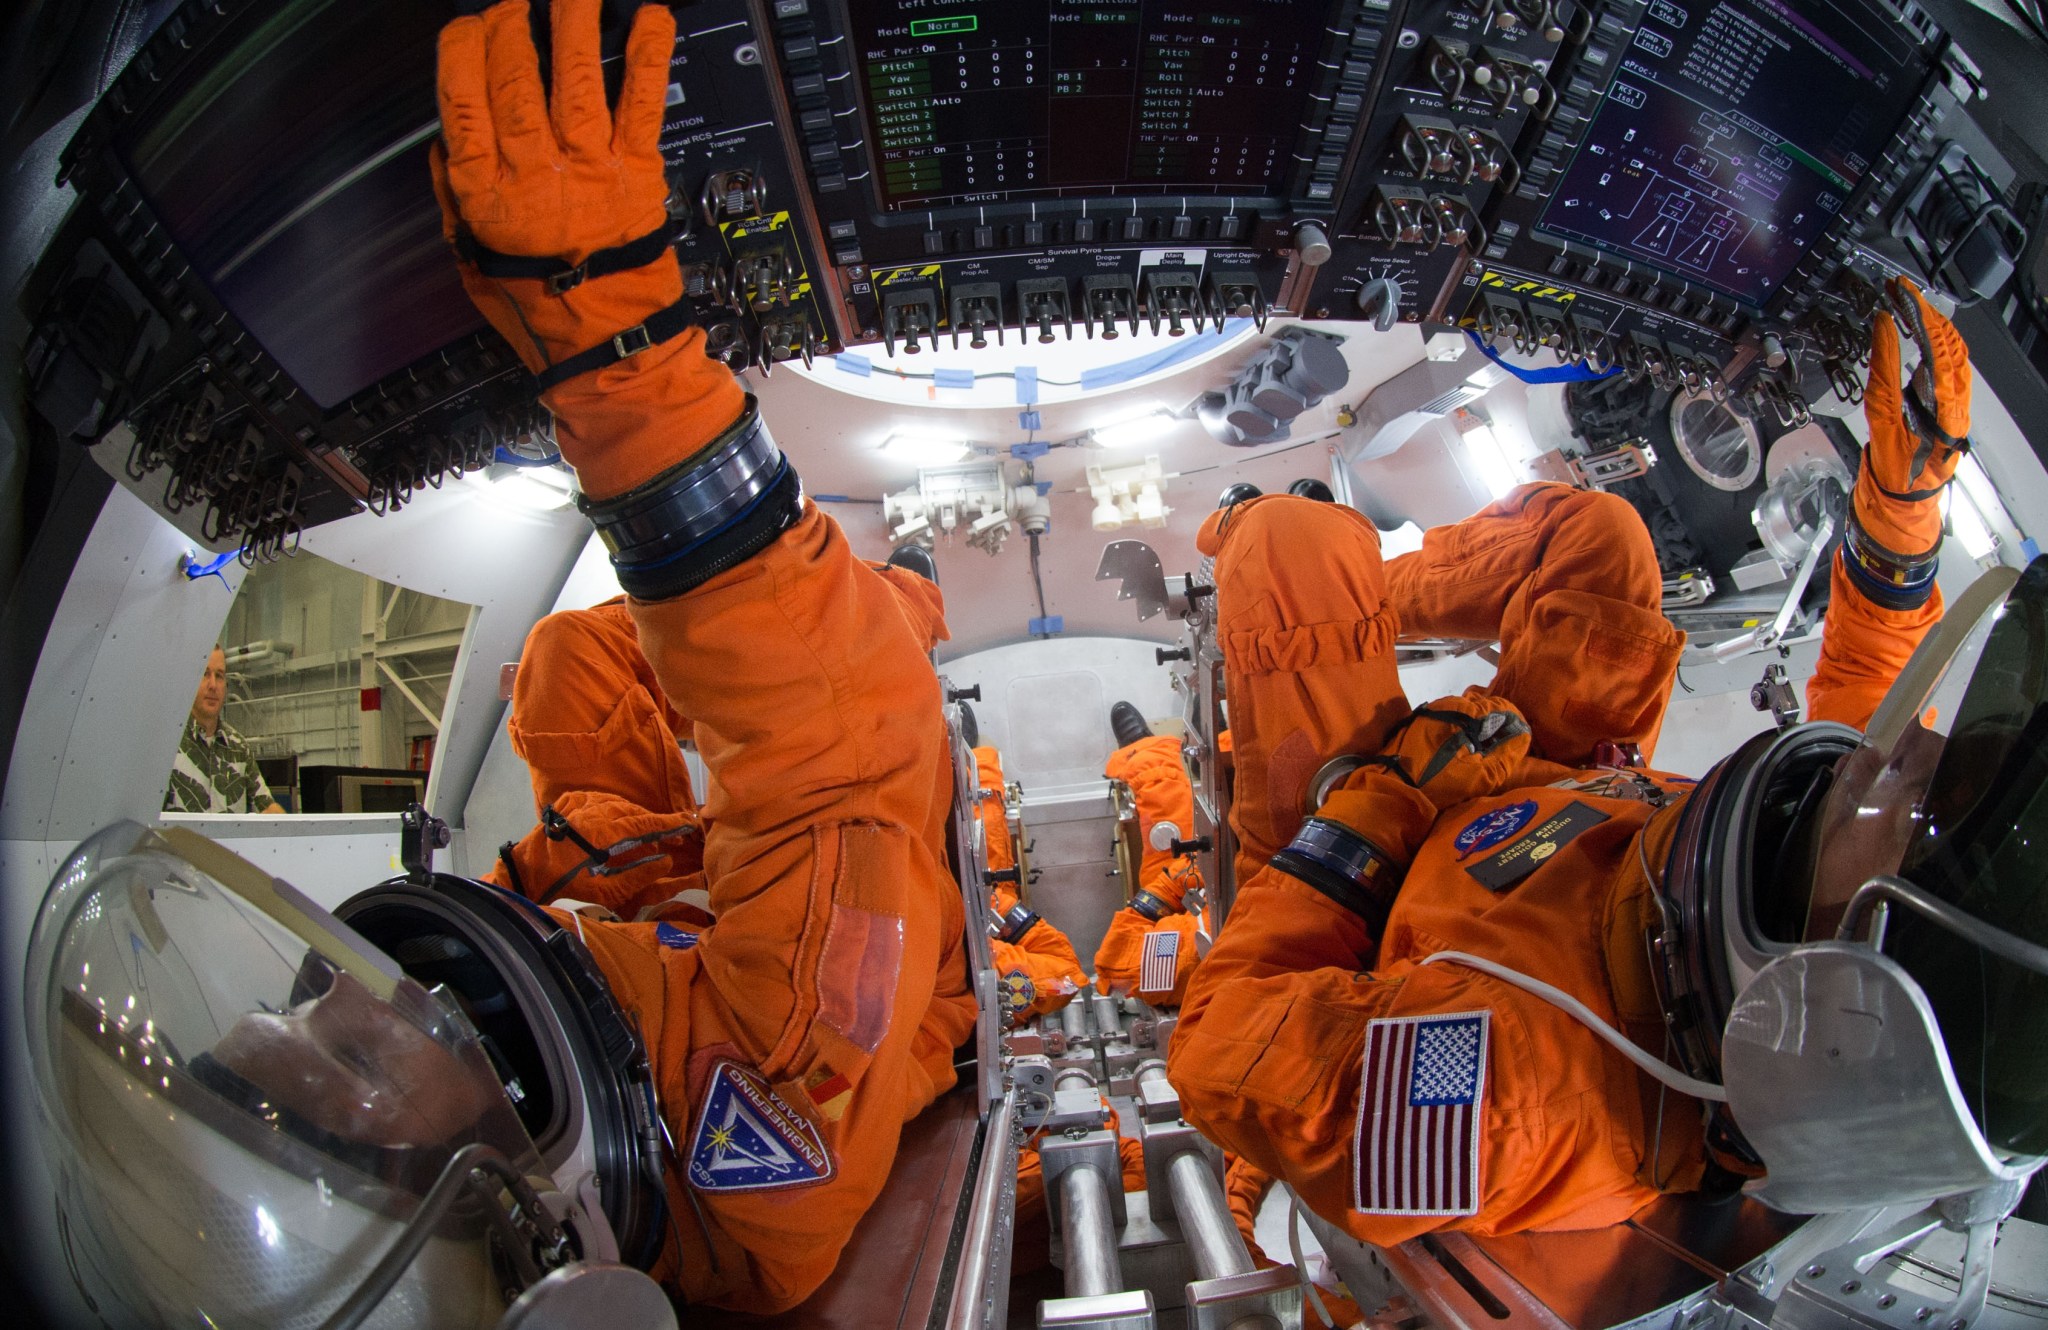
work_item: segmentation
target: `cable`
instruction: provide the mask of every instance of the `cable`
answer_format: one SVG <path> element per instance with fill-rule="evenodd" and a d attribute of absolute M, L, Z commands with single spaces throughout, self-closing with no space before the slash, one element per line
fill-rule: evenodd
<path fill-rule="evenodd" d="M 1042 622 L 1048 617 L 1040 565 L 1040 538 L 1038 532 L 1029 533 L 1030 568 L 1035 589 L 1039 613 L 1038 618 Z M 1042 632 L 1035 635 L 1041 638 L 1050 637 L 1049 633 Z"/>
<path fill-rule="evenodd" d="M 1302 1220 L 1299 1200 L 1290 1185 L 1288 1189 L 1289 1213 L 1287 1223 L 1289 1250 L 1298 1276 L 1306 1294 L 1324 1325 L 1335 1328 L 1337 1324 L 1322 1296 L 1320 1290 L 1309 1276 L 1299 1236 L 1299 1226 Z"/>
<path fill-rule="evenodd" d="M 1644 1050 L 1599 1017 L 1576 998 L 1554 986 L 1487 959 L 1459 951 L 1445 950 L 1424 957 L 1422 965 L 1444 960 L 1472 968 L 1535 995 L 1580 1021 L 1651 1077 L 1688 1096 L 1713 1102 L 1727 1102 L 1726 1088 L 1687 1076 Z"/>
<path fill-rule="evenodd" d="M 1475 346 L 1492 362 L 1525 384 L 1536 385 L 1596 381 L 1609 378 L 1621 372 L 1620 365 L 1610 366 L 1606 371 L 1595 371 L 1588 364 L 1576 363 L 1541 369 L 1527 369 L 1508 362 L 1493 347 L 1488 345 L 1472 329 L 1466 329 L 1467 335 Z"/>

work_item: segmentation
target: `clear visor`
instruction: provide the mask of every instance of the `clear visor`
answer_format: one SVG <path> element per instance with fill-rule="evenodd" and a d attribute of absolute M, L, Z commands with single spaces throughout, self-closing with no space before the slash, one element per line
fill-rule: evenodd
<path fill-rule="evenodd" d="M 458 1149 L 487 1145 L 523 1175 L 540 1171 L 536 1154 L 471 1027 L 454 1006 L 403 977 L 396 965 L 300 894 L 195 834 L 120 824 L 84 842 L 59 871 L 38 913 L 25 975 L 27 1028 L 46 1151 L 56 1175 L 67 1243 L 80 1278 L 161 1323 L 276 1326 L 321 1325 L 391 1247 Z M 468 1202 L 440 1217 L 420 1254 L 364 1324 L 492 1325 L 504 1303 L 483 1207 Z"/>
<path fill-rule="evenodd" d="M 1872 725 L 1866 745 L 1843 763 L 1825 810 L 1806 937 L 1812 941 L 1835 935 L 1854 892 L 1873 875 L 1894 874 L 1994 928 L 2037 946 L 2048 946 L 2048 559 L 2039 559 L 2013 582 L 2010 573 L 1963 596 L 1905 672 Z M 1897 909 L 1891 912 L 1883 947 L 1923 989 L 1936 1014 L 1958 1084 L 1987 1143 L 2008 1154 L 2048 1156 L 2048 976 L 1990 952 L 1917 913 Z"/>

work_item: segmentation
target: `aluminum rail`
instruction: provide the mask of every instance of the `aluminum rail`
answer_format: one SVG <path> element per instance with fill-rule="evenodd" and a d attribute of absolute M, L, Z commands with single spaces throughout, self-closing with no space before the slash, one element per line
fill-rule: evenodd
<path fill-rule="evenodd" d="M 1108 1183 L 1098 1168 L 1088 1164 L 1069 1169 L 1060 1179 L 1063 1222 L 1062 1237 L 1066 1255 L 1065 1290 L 1068 1298 L 1087 1297 L 1122 1291 L 1122 1273 L 1117 1257 L 1116 1232 L 1109 1203 Z"/>
<path fill-rule="evenodd" d="M 1169 1180 L 1175 1211 L 1193 1265 L 1199 1277 L 1205 1280 L 1250 1272 L 1255 1266 L 1230 1214 L 1220 1184 L 1207 1157 L 1197 1152 L 1188 1150 L 1174 1157 L 1169 1166 Z"/>
<path fill-rule="evenodd" d="M 960 1250 L 958 1268 L 949 1301 L 946 1325 L 950 1330 L 975 1330 L 1002 1325 L 1006 1308 L 1007 1288 L 990 1289 L 999 1206 L 1005 1187 L 1015 1175 L 1016 1161 L 1012 1143 L 1016 1094 L 1013 1088 L 1000 1100 L 989 1119 L 970 1203 L 970 1211 Z"/>

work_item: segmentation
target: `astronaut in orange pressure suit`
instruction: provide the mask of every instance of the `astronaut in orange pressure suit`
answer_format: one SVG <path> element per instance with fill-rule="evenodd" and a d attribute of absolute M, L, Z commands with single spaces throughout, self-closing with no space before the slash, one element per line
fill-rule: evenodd
<path fill-rule="evenodd" d="M 643 6 L 632 23 L 616 114 L 607 106 L 599 57 L 599 0 L 556 0 L 550 91 L 543 86 L 524 0 L 506 0 L 443 29 L 438 63 L 443 139 L 434 152 L 435 183 L 466 290 L 538 378 L 561 445 L 630 600 L 580 627 L 617 644 L 628 619 L 650 675 L 641 690 L 546 693 L 547 665 L 522 670 L 519 731 L 529 757 L 561 734 L 579 785 L 554 801 L 617 799 L 646 813 L 662 879 L 695 858 L 667 749 L 645 736 L 635 789 L 593 789 L 586 778 L 612 755 L 606 743 L 654 715 L 687 717 L 714 781 L 702 810 L 701 859 L 711 922 L 695 932 L 663 921 L 585 924 L 583 939 L 646 1042 L 661 1110 L 679 1152 L 667 1180 L 674 1231 L 653 1272 L 687 1300 L 767 1313 L 797 1304 L 823 1280 L 890 1171 L 901 1127 L 952 1081 L 951 1050 L 974 1020 L 963 970 L 943 963 L 961 928 L 958 889 L 934 848 L 948 790 L 938 685 L 899 588 L 855 557 L 837 526 L 810 504 L 730 372 L 705 358 L 666 232 L 668 187 L 657 143 L 675 30 L 666 7 Z M 772 1170 L 733 1156 L 708 1108 L 740 1101 L 781 1149 Z M 528 872 L 525 890 L 544 895 L 554 877 Z M 552 853 L 586 857 L 565 835 Z"/>
<path fill-rule="evenodd" d="M 1021 903 L 1019 884 L 998 880 L 991 891 L 990 907 L 993 914 L 992 959 L 1006 1016 L 1013 1025 L 1021 1025 L 1038 1015 L 1057 1011 L 1085 986 L 1086 978 L 1070 940 L 1063 932 Z M 1004 777 L 1000 754 L 993 746 L 974 746 L 979 791 L 975 809 L 983 830 L 987 869 L 994 874 L 1014 873 L 1019 863 L 1009 833 L 1003 801 Z"/>
<path fill-rule="evenodd" d="M 1485 1234 L 1614 1224 L 1659 1194 L 1699 1186 L 1707 1161 L 1704 1107 L 1646 1075 L 1572 1015 L 1500 975 L 1503 968 L 1556 987 L 1659 1060 L 1669 1060 L 1663 1004 L 1646 948 L 1667 851 L 1693 783 L 1621 763 L 1631 750 L 1654 751 L 1684 638 L 1660 613 L 1659 567 L 1642 522 L 1620 498 L 1548 484 L 1526 485 L 1466 521 L 1429 532 L 1422 550 L 1382 565 L 1375 528 L 1351 509 L 1286 497 L 1252 498 L 1211 515 L 1197 542 L 1213 558 L 1234 746 L 1238 890 L 1232 912 L 1190 986 L 1168 1062 L 1187 1117 L 1214 1140 L 1288 1182 L 1307 1205 L 1364 1241 L 1387 1246 L 1440 1226 Z M 1943 607 L 1932 577 L 1943 523 L 1935 496 L 1956 467 L 1970 412 L 1968 353 L 1948 323 L 1903 282 L 1890 297 L 1924 347 L 1913 421 L 1905 416 L 1892 314 L 1878 312 L 1866 406 L 1873 434 L 1855 487 L 1809 702 L 1814 717 L 1862 725 Z M 1397 680 L 1393 645 L 1402 633 L 1499 640 L 1502 662 L 1491 686 L 1412 710 Z M 1304 794 L 1323 765 L 1342 754 L 1364 755 L 1305 821 Z"/>
<path fill-rule="evenodd" d="M 1120 701 L 1112 711 L 1112 728 L 1120 745 L 1105 762 L 1105 777 L 1128 784 L 1138 813 L 1142 858 L 1133 899 L 1115 913 L 1094 958 L 1097 987 L 1104 993 L 1131 994 L 1155 1007 L 1179 1005 L 1208 938 L 1201 918 L 1186 905 L 1187 894 L 1203 885 L 1192 855 L 1174 852 L 1172 842 L 1193 837 L 1192 789 L 1181 760 L 1179 739 L 1152 734 L 1133 705 Z M 1145 988 L 1149 957 L 1154 980 L 1171 978 L 1163 987 Z"/>

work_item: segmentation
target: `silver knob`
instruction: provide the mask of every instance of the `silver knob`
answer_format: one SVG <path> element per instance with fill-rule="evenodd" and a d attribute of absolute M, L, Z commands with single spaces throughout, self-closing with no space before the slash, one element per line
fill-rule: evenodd
<path fill-rule="evenodd" d="M 1296 227 L 1293 236 L 1294 246 L 1303 264 L 1312 267 L 1319 267 L 1330 259 L 1333 252 L 1328 236 L 1320 226 L 1312 222 L 1304 222 Z"/>

